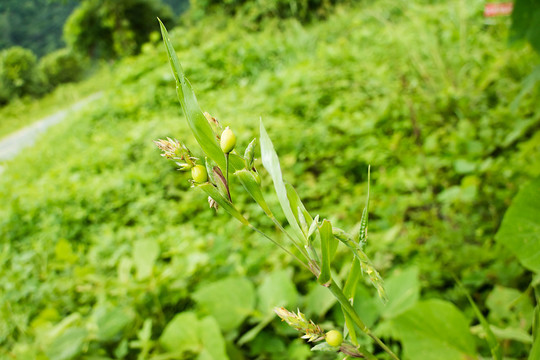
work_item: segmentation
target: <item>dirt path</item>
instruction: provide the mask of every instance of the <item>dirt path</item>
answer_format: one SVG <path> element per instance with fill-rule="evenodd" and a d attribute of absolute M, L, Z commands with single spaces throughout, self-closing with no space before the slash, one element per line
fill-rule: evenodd
<path fill-rule="evenodd" d="M 34 144 L 39 135 L 45 131 L 51 126 L 60 122 L 65 119 L 67 115 L 79 110 L 91 102 L 100 98 L 103 94 L 102 92 L 98 92 L 87 97 L 70 106 L 17 131 L 9 135 L 4 138 L 0 139 L 0 172 L 2 172 L 1 162 L 13 158 L 23 149 Z"/>

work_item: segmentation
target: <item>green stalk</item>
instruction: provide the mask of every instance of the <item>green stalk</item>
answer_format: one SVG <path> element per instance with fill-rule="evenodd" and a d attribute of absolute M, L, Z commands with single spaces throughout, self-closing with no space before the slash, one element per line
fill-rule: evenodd
<path fill-rule="evenodd" d="M 390 355 L 393 360 L 400 360 L 378 337 L 372 333 L 370 329 L 365 325 L 358 315 L 355 310 L 346 297 L 343 293 L 341 289 L 333 279 L 328 287 L 329 289 L 353 321 L 360 329 L 370 337 L 386 352 Z"/>
<path fill-rule="evenodd" d="M 229 201 L 233 202 L 230 194 L 229 175 L 229 153 L 227 153 L 226 156 L 226 185 L 228 190 L 229 196 Z"/>
<path fill-rule="evenodd" d="M 309 262 L 310 258 L 307 253 L 306 249 L 299 245 L 296 241 L 283 227 L 275 217 L 275 216 L 267 214 L 269 217 L 278 228 L 281 231 L 289 238 L 294 245 L 305 258 L 306 258 Z"/>
<path fill-rule="evenodd" d="M 250 223 L 249 225 L 248 223 L 248 227 L 260 234 L 269 240 L 296 260 L 305 268 L 310 271 L 311 271 L 308 265 L 301 260 L 295 255 L 275 240 L 259 229 L 254 226 Z"/>

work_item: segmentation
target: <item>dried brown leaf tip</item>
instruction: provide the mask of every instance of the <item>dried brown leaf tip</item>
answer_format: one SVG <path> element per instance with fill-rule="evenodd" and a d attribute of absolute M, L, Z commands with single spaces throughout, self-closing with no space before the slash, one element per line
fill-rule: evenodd
<path fill-rule="evenodd" d="M 283 307 L 277 307 L 273 310 L 278 316 L 290 326 L 294 328 L 299 332 L 306 333 L 301 337 L 310 342 L 315 342 L 320 341 L 325 339 L 325 333 L 321 327 L 317 325 L 312 321 L 307 319 L 305 315 L 298 310 L 296 314 L 287 310 Z"/>

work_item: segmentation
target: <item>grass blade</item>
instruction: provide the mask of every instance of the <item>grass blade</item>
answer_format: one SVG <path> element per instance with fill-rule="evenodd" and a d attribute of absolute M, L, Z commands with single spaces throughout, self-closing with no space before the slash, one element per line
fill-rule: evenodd
<path fill-rule="evenodd" d="M 292 185 L 288 183 L 285 183 L 287 194 L 290 203 L 291 209 L 298 223 L 301 224 L 302 222 L 302 216 L 303 220 L 306 224 L 311 224 L 314 220 L 306 209 L 296 191 Z M 302 229 L 306 238 L 309 229 Z"/>
<path fill-rule="evenodd" d="M 280 166 L 279 160 L 271 140 L 268 135 L 261 120 L 260 125 L 260 136 L 261 156 L 263 165 L 270 175 L 273 181 L 277 196 L 282 209 L 286 218 L 298 239 L 300 243 L 304 243 L 305 238 L 293 212 L 288 198 L 285 183 L 284 183 Z"/>
<path fill-rule="evenodd" d="M 320 274 L 318 278 L 319 283 L 326 286 L 330 283 L 331 279 L 331 262 L 332 258 L 331 249 L 334 246 L 331 244 L 337 242 L 333 235 L 332 230 L 332 226 L 330 222 L 325 219 L 319 229 L 320 236 L 321 240 L 321 255 L 322 259 L 321 266 L 321 270 Z"/>
<path fill-rule="evenodd" d="M 500 345 L 489 324 L 466 289 L 457 279 L 455 279 L 458 285 L 466 296 L 474 311 L 480 323 L 486 334 L 486 339 L 490 348 L 491 353 L 494 360 L 502 360 L 502 354 Z"/>
<path fill-rule="evenodd" d="M 169 60 L 176 83 L 177 95 L 187 120 L 188 124 L 196 139 L 205 154 L 217 163 L 220 168 L 225 169 L 226 165 L 225 157 L 217 142 L 211 127 L 199 106 L 191 85 L 186 78 L 166 29 L 162 22 L 158 18 L 160 25 L 161 31 L 168 55 Z"/>

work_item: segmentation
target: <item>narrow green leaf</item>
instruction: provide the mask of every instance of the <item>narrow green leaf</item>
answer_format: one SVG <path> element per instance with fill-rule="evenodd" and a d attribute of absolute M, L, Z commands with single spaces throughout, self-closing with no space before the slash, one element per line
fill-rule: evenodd
<path fill-rule="evenodd" d="M 240 170 L 244 168 L 245 164 L 245 159 L 240 156 L 236 154 L 231 152 L 229 155 L 230 167 L 229 171 L 232 172 L 236 170 Z"/>
<path fill-rule="evenodd" d="M 493 359 L 498 360 L 502 360 L 502 354 L 500 345 L 489 324 L 487 320 L 479 309 L 474 301 L 468 292 L 462 284 L 456 279 L 457 284 L 466 296 L 474 311 L 476 316 L 485 332 L 487 341 L 492 355 Z"/>
<path fill-rule="evenodd" d="M 309 228 L 307 236 L 309 240 L 313 234 L 314 234 L 318 227 L 319 215 L 316 215 L 316 216 L 313 220 Z"/>
<path fill-rule="evenodd" d="M 321 240 L 321 253 L 322 257 L 321 272 L 318 278 L 319 283 L 323 285 L 327 285 L 331 279 L 331 251 L 332 243 L 336 241 L 332 233 L 332 226 L 330 222 L 325 219 L 322 224 L 319 228 L 319 232 Z"/>
<path fill-rule="evenodd" d="M 341 307 L 345 319 L 345 323 L 347 332 L 351 339 L 352 343 L 357 345 L 358 343 L 356 331 L 353 320 L 343 307 Z"/>
<path fill-rule="evenodd" d="M 300 208 L 301 207 L 297 207 L 295 214 L 296 214 L 297 220 L 305 237 L 307 238 L 307 235 L 309 230 L 307 222 L 305 217 Z"/>
<path fill-rule="evenodd" d="M 244 188 L 263 210 L 268 216 L 273 217 L 273 215 L 265 200 L 261 190 L 260 184 L 258 184 L 254 176 L 250 170 L 243 169 L 235 172 L 235 174 L 241 183 Z"/>
<path fill-rule="evenodd" d="M 354 301 L 354 295 L 356 291 L 356 287 L 361 276 L 361 270 L 360 265 L 358 259 L 354 256 L 352 263 L 351 269 L 349 271 L 348 277 L 344 286 L 343 292 L 348 299 Z"/>
<path fill-rule="evenodd" d="M 222 208 L 245 225 L 249 226 L 249 223 L 232 203 L 219 192 L 215 186 L 209 183 L 205 183 L 203 184 L 199 184 L 195 186 L 200 189 L 217 202 L 220 207 Z"/>
<path fill-rule="evenodd" d="M 246 149 L 244 154 L 245 164 L 246 168 L 249 169 L 253 168 L 254 164 L 254 159 L 256 142 L 256 138 L 254 138 L 249 144 Z"/>
<path fill-rule="evenodd" d="M 352 261 L 352 265 L 345 283 L 343 290 L 344 295 L 354 304 L 354 296 L 356 292 L 356 288 L 359 281 L 361 277 L 361 270 L 359 262 L 357 258 L 353 257 Z M 343 312 L 345 316 L 345 323 L 351 339 L 354 344 L 358 343 L 357 339 L 356 330 L 354 327 L 354 323 L 350 317 L 342 307 Z"/>
<path fill-rule="evenodd" d="M 199 106 L 191 85 L 185 75 L 178 59 L 177 55 L 171 42 L 167 30 L 161 21 L 159 21 L 162 35 L 165 44 L 173 74 L 176 82 L 177 95 L 189 125 L 197 141 L 205 154 L 213 160 L 224 170 L 226 166 L 225 157 L 217 142 L 211 127 Z"/>
<path fill-rule="evenodd" d="M 304 242 L 304 236 L 291 208 L 281 170 L 279 160 L 271 140 L 268 135 L 261 120 L 260 123 L 260 134 L 261 156 L 263 165 L 270 175 L 273 181 L 277 196 L 285 216 L 298 239 L 301 243 Z"/>
<path fill-rule="evenodd" d="M 305 223 L 312 223 L 313 219 L 309 213 L 306 209 L 300 198 L 298 194 L 292 185 L 288 183 L 285 183 L 287 193 L 287 197 L 294 215 L 298 223 L 301 224 L 302 222 L 302 216 Z M 303 232 L 307 236 L 308 228 Z"/>

